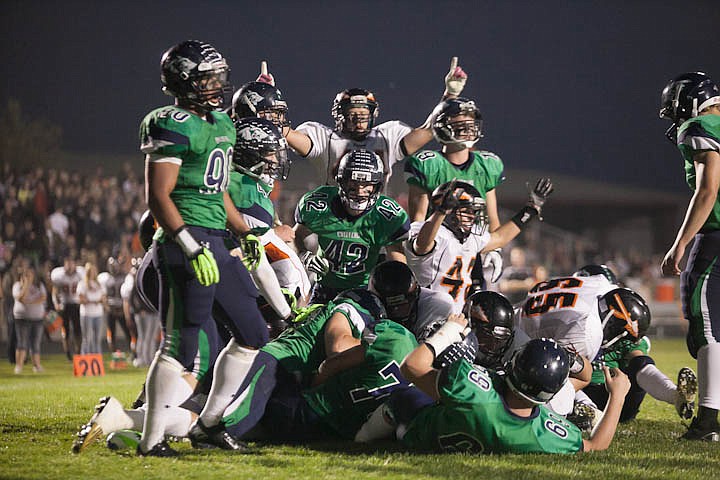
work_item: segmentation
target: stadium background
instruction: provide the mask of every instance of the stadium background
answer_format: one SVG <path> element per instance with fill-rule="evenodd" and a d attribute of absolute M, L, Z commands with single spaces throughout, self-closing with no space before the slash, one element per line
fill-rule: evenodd
<path fill-rule="evenodd" d="M 400 119 L 412 125 L 420 124 L 438 100 L 450 56 L 457 55 L 470 78 L 464 94 L 477 100 L 485 119 L 485 137 L 479 146 L 498 153 L 505 162 L 508 181 L 498 191 L 503 220 L 525 200 L 525 182 L 544 174 L 553 177 L 558 189 L 548 205 L 545 225 L 536 226 L 518 241 L 529 252 L 529 262 L 545 265 L 551 274 L 561 274 L 586 261 L 612 261 L 621 274 L 651 302 L 657 324 L 681 325 L 676 282 L 658 279 L 658 262 L 674 236 L 690 196 L 683 180 L 679 154 L 662 136 L 667 125 L 657 117 L 659 93 L 665 82 L 680 71 L 701 69 L 716 77 L 719 73 L 708 52 L 717 41 L 720 10 L 713 1 L 547 2 L 518 1 L 270 2 L 110 1 L 24 2 L 9 0 L 0 5 L 0 36 L 3 40 L 3 74 L 0 78 L 0 144 L 3 196 L 16 174 L 37 165 L 92 178 L 101 166 L 104 176 L 122 181 L 127 167 L 141 177 L 142 159 L 138 152 L 137 128 L 144 113 L 169 101 L 160 91 L 158 57 L 169 46 L 189 37 L 209 41 L 228 57 L 235 86 L 256 77 L 260 60 L 266 59 L 289 103 L 291 121 L 315 120 L 330 123 L 329 106 L 337 90 L 358 85 L 374 90 L 381 104 L 380 120 Z M 289 181 L 283 185 L 278 201 L 282 218 L 289 223 L 296 198 L 317 183 L 313 170 L 296 158 Z M 397 173 L 389 190 L 402 195 L 402 176 Z"/>

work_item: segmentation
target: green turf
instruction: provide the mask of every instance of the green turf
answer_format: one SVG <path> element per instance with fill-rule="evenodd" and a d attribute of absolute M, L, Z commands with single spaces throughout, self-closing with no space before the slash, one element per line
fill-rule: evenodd
<path fill-rule="evenodd" d="M 128 453 L 114 453 L 98 443 L 79 455 L 69 453 L 77 426 L 87 421 L 98 398 L 111 393 L 127 405 L 134 399 L 144 379 L 144 370 L 109 371 L 104 378 L 73 378 L 71 364 L 58 354 L 45 358 L 46 373 L 33 375 L 32 371 L 15 376 L 9 363 L 0 363 L 0 479 L 11 479 L 199 479 L 231 478 L 238 479 L 330 479 L 353 480 L 366 478 L 509 479 L 514 480 L 568 478 L 591 479 L 715 479 L 720 475 L 720 447 L 716 444 L 680 441 L 676 438 L 685 431 L 672 406 L 647 397 L 638 419 L 620 427 L 610 451 L 566 456 L 536 455 L 428 455 L 404 453 L 394 444 L 385 444 L 372 448 L 345 443 L 332 442 L 305 446 L 259 445 L 253 454 L 236 454 L 219 451 L 195 451 L 186 443 L 174 444 L 183 455 L 177 459 L 138 458 Z M 652 353 L 659 367 L 673 378 L 682 365 L 695 366 L 681 340 L 654 341 Z"/>

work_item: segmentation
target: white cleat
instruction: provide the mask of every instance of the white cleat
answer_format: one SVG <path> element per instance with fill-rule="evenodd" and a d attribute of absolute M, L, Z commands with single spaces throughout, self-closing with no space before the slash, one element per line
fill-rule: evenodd
<path fill-rule="evenodd" d="M 72 448 L 72 453 L 80 453 L 89 445 L 104 435 L 107 435 L 115 431 L 127 428 L 131 428 L 133 424 L 132 419 L 128 416 L 120 402 L 115 398 L 111 396 L 101 397 L 95 408 L 95 412 L 88 422 L 81 427 L 77 433 Z"/>

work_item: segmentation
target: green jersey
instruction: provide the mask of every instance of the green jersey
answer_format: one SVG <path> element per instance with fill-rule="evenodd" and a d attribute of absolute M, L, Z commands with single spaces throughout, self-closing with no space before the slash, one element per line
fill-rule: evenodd
<path fill-rule="evenodd" d="M 227 114 L 215 111 L 208 113 L 207 121 L 198 116 L 176 106 L 167 106 L 151 111 L 142 122 L 140 128 L 141 151 L 146 154 L 148 162 L 169 162 L 180 166 L 176 184 L 170 196 L 186 224 L 215 229 L 225 229 L 227 216 L 223 199 L 223 193 L 227 188 L 230 179 L 229 173 L 232 151 L 236 138 L 236 133 L 233 125 Z"/>
<path fill-rule="evenodd" d="M 531 417 L 522 418 L 510 412 L 503 402 L 502 393 L 505 388 L 504 378 L 461 359 L 442 370 L 438 383 L 440 398 L 438 404 L 422 409 L 409 425 L 403 441 L 408 447 L 423 450 L 455 452 L 498 453 L 572 453 L 582 450 L 582 435 L 578 428 L 542 405 L 535 407 Z"/>
<path fill-rule="evenodd" d="M 635 350 L 639 351 L 644 355 L 648 355 L 651 348 L 651 344 L 648 337 L 644 336 L 637 342 L 625 339 L 619 341 L 608 351 L 602 351 L 600 356 L 601 362 L 593 362 L 593 370 L 591 383 L 598 384 L 605 384 L 605 378 L 601 367 L 603 364 L 612 369 L 613 368 L 626 369 L 631 359 L 628 355 Z"/>
<path fill-rule="evenodd" d="M 408 215 L 396 201 L 381 194 L 371 209 L 356 217 L 349 217 L 341 203 L 338 186 L 321 186 L 305 194 L 298 203 L 295 214 L 296 222 L 304 225 L 312 232 L 317 234 L 321 253 L 330 263 L 330 272 L 321 278 L 320 283 L 326 287 L 341 289 L 367 286 L 370 272 L 377 262 L 382 247 L 401 242 L 407 238 L 409 227 Z"/>
<path fill-rule="evenodd" d="M 260 349 L 275 357 L 284 369 L 300 379 L 307 380 L 314 374 L 322 361 L 326 358 L 324 337 L 326 322 L 336 313 L 341 313 L 346 317 L 349 323 L 354 337 L 359 338 L 367 325 L 371 325 L 376 322 L 368 310 L 349 298 L 338 302 L 332 301 L 326 306 L 312 313 L 310 318 L 299 327 L 286 330 L 279 337 L 264 346 Z"/>
<path fill-rule="evenodd" d="M 461 166 L 452 165 L 440 152 L 427 150 L 423 150 L 405 159 L 404 170 L 407 184 L 416 186 L 431 194 L 435 188 L 454 179 L 465 181 L 475 186 L 484 198 L 487 192 L 499 186 L 505 179 L 503 162 L 498 156 L 491 152 L 485 151 L 470 151 L 470 160 Z"/>
<path fill-rule="evenodd" d="M 677 139 L 678 146 L 685 161 L 684 166 L 687 183 L 693 192 L 696 187 L 696 173 L 693 159 L 696 154 L 705 151 L 714 151 L 720 153 L 720 115 L 702 115 L 684 122 L 678 130 Z M 720 195 L 718 195 L 712 210 L 699 233 L 705 233 L 720 230 Z"/>
<path fill-rule="evenodd" d="M 259 236 L 267 232 L 273 226 L 275 211 L 274 206 L 269 197 L 272 191 L 272 187 L 247 175 L 233 170 L 230 175 L 231 180 L 228 190 L 230 196 L 234 204 L 240 213 L 242 213 L 246 222 L 254 234 Z"/>
<path fill-rule="evenodd" d="M 365 348 L 365 360 L 362 364 L 337 374 L 319 386 L 304 392 L 304 396 L 309 406 L 341 436 L 352 439 L 371 413 L 375 410 L 394 389 L 409 385 L 400 374 L 400 365 L 404 359 L 417 345 L 414 335 L 398 323 L 388 320 L 383 320 L 372 325 L 367 326 L 362 335 L 362 344 Z"/>

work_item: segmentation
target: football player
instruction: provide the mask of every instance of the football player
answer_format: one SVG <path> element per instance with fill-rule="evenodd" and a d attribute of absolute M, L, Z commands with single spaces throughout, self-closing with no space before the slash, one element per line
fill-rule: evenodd
<path fill-rule="evenodd" d="M 674 405 L 679 416 L 683 419 L 692 419 L 697 388 L 696 375 L 692 369 L 684 367 L 679 370 L 677 385 L 673 382 L 655 366 L 654 360 L 649 356 L 650 348 L 650 340 L 645 334 L 650 323 L 650 312 L 644 308 L 633 308 L 633 304 L 642 305 L 639 298 L 633 299 L 636 294 L 626 289 L 616 289 L 606 296 L 604 306 L 605 311 L 600 313 L 603 320 L 603 339 L 600 351 L 594 362 L 595 366 L 605 365 L 611 368 L 618 368 L 627 374 L 631 382 L 631 388 L 626 396 L 620 417 L 620 422 L 630 421 L 636 417 L 646 393 L 661 401 Z M 598 367 L 592 374 L 591 383 L 582 390 L 592 402 L 591 406 L 603 408 L 607 401 L 607 393 L 604 387 L 604 377 Z M 639 314 L 626 316 L 621 313 L 625 308 Z M 583 408 L 577 405 L 576 409 L 582 412 Z M 591 416 L 597 413 L 590 411 Z"/>
<path fill-rule="evenodd" d="M 464 315 L 470 319 L 470 329 L 462 341 L 453 344 L 438 355 L 433 363 L 433 368 L 442 369 L 463 358 L 470 362 L 491 370 L 501 370 L 506 363 L 505 357 L 514 340 L 513 309 L 509 301 L 500 293 L 485 291 L 477 291 L 470 296 L 464 306 Z M 435 402 L 432 398 L 417 388 L 407 387 L 394 390 L 386 402 L 376 409 L 358 432 L 355 438 L 356 442 L 366 442 L 391 437 L 395 432 L 397 425 L 392 410 L 416 411 Z M 379 290 L 388 294 L 384 296 L 380 293 L 386 306 L 395 304 L 395 310 L 409 310 L 404 305 L 411 305 L 409 295 L 402 295 L 397 287 L 391 288 L 383 279 L 391 269 L 401 272 L 400 265 L 404 266 L 411 277 L 412 273 L 407 266 L 398 262 L 386 262 L 377 266 L 371 277 L 370 289 L 376 285 L 385 286 Z M 419 318 L 424 318 L 426 314 L 433 315 L 442 304 L 432 301 L 432 296 L 426 296 L 423 303 L 422 298 L 417 298 L 411 311 L 415 310 Z M 426 328 L 416 333 L 417 341 L 424 341 L 438 330 L 449 318 L 452 308 L 450 303 L 445 310 L 445 317 L 429 326 L 431 331 Z M 439 293 L 418 286 L 420 295 L 425 292 L 435 294 Z M 401 276 L 396 274 L 393 284 L 404 284 Z"/>
<path fill-rule="evenodd" d="M 305 306 L 309 299 L 311 285 L 302 263 L 297 254 L 277 233 L 278 228 L 293 230 L 285 225 L 273 228 L 275 209 L 270 197 L 275 180 L 286 180 L 290 165 L 287 155 L 287 143 L 278 127 L 269 120 L 257 117 L 233 118 L 237 135 L 233 159 L 234 171 L 230 173 L 231 179 L 229 190 L 232 201 L 254 233 L 259 237 L 266 253 L 252 273 L 264 298 L 277 314 L 271 323 L 271 337 L 275 337 L 284 329 L 293 311 L 285 300 L 281 287 L 299 298 L 299 307 Z M 271 88 L 268 84 L 259 84 Z"/>
<path fill-rule="evenodd" d="M 433 212 L 425 222 L 413 222 L 410 231 L 410 239 L 403 245 L 408 263 L 422 285 L 432 289 L 449 292 L 455 302 L 455 312 L 459 314 L 467 297 L 471 293 L 473 282 L 470 274 L 477 255 L 503 246 L 519 234 L 526 224 L 539 215 L 542 207 L 553 189 L 550 179 L 540 179 L 530 194 L 530 201 L 512 219 L 493 232 L 486 231 L 486 204 L 477 188 L 467 182 L 454 180 L 437 187 L 432 195 Z"/>
<path fill-rule="evenodd" d="M 373 92 L 360 88 L 350 88 L 339 92 L 334 99 L 331 111 L 335 124 L 334 128 L 315 122 L 306 122 L 293 129 L 289 126 L 284 127 L 283 132 L 292 148 L 301 156 L 307 158 L 316 166 L 326 184 L 332 183 L 336 178 L 336 171 L 339 160 L 351 150 L 364 149 L 377 153 L 384 163 L 384 173 L 386 182 L 391 178 L 393 165 L 402 160 L 405 156 L 416 152 L 432 139 L 432 122 L 437 112 L 437 107 L 422 126 L 413 129 L 399 121 L 390 121 L 375 125 L 379 113 L 379 104 Z M 467 80 L 467 75 L 458 64 L 458 57 L 452 57 L 450 69 L 445 78 L 445 90 L 442 99 L 453 98 L 461 93 Z M 266 70 L 266 65 L 258 80 L 274 83 L 274 79 Z"/>
<path fill-rule="evenodd" d="M 337 186 L 321 186 L 305 194 L 298 203 L 295 213 L 295 242 L 299 252 L 307 251 L 301 257 L 307 270 L 319 276 L 313 291 L 313 303 L 326 303 L 344 289 L 367 286 L 369 274 L 378 261 L 381 249 L 385 247 L 387 259 L 404 261 L 402 242 L 406 239 L 409 228 L 407 213 L 394 199 L 381 194 L 384 181 L 383 164 L 378 155 L 368 150 L 353 150 L 343 156 L 339 164 L 336 178 Z M 310 252 L 304 241 L 312 234 L 316 234 L 318 246 L 316 253 Z"/>
<path fill-rule="evenodd" d="M 423 150 L 406 158 L 403 168 L 408 186 L 408 212 L 412 222 L 424 221 L 427 217 L 432 193 L 439 186 L 455 179 L 464 181 L 476 187 L 486 204 L 489 231 L 493 232 L 500 227 L 495 188 L 505 180 L 503 161 L 492 152 L 472 149 L 482 135 L 482 116 L 474 101 L 463 96 L 443 101 L 432 127 L 434 137 L 442 146 L 442 151 Z M 502 273 L 502 256 L 499 248 L 486 253 L 483 263 L 478 262 L 474 268 L 473 275 L 476 284 L 483 285 L 482 271 L 480 267 L 491 268 L 490 282 L 496 283 Z"/>
<path fill-rule="evenodd" d="M 119 258 L 109 257 L 106 262 L 106 271 L 100 273 L 97 278 L 99 283 L 107 293 L 107 308 L 106 319 L 107 325 L 106 338 L 110 352 L 115 352 L 118 348 L 116 340 L 116 326 L 120 327 L 129 343 L 128 347 L 132 357 L 136 357 L 136 352 L 137 330 L 134 321 L 130 318 L 131 323 L 127 323 L 123 310 L 123 301 L 120 293 L 121 287 L 125 280 L 127 272 L 123 270 L 123 266 Z"/>
<path fill-rule="evenodd" d="M 189 398 L 198 384 L 193 373 L 197 355 L 207 351 L 199 347 L 204 326 L 215 318 L 226 326 L 233 338 L 218 356 L 211 389 L 203 414 L 211 425 L 213 419 L 219 419 L 236 390 L 238 375 L 251 365 L 257 351 L 268 339 L 267 327 L 257 307 L 257 289 L 240 259 L 231 256 L 225 245 L 227 236 L 240 235 L 248 253 L 262 248 L 234 206 L 226 190 L 229 182 L 231 156 L 236 138 L 235 129 L 228 115 L 222 111 L 225 96 L 231 89 L 228 79 L 230 69 L 224 57 L 210 44 L 189 39 L 168 49 L 161 58 L 161 79 L 164 92 L 175 99 L 175 104 L 153 110 L 143 120 L 140 129 L 141 149 L 146 155 L 146 187 L 148 206 L 162 230 L 156 237 L 156 263 L 161 284 L 160 310 L 166 334 L 162 348 L 151 365 L 146 382 L 147 411 L 142 439 L 137 450 L 139 455 L 170 456 L 177 454 L 164 441 L 167 409 Z M 235 449 L 241 448 L 221 432 L 206 431 L 207 435 L 224 448 Z"/>
<path fill-rule="evenodd" d="M 389 320 L 377 295 L 365 289 L 351 289 L 341 294 L 327 305 L 311 310 L 300 326 L 285 332 L 262 348 L 235 399 L 225 412 L 221 423 L 233 437 L 243 437 L 260 422 L 271 432 L 274 439 L 306 440 L 326 437 L 334 432 L 350 439 L 380 401 L 395 388 L 404 385 L 399 374 L 399 363 L 417 344 L 412 334 L 398 323 Z M 195 446 L 203 447 L 207 440 L 195 429 L 191 429 L 189 436 Z"/>
<path fill-rule="evenodd" d="M 467 321 L 463 315 L 453 314 L 442 328 L 414 350 L 404 361 L 400 369 L 405 378 L 435 400 L 435 404 L 421 407 L 418 411 L 393 411 L 401 426 L 399 433 L 404 444 L 410 448 L 446 452 L 504 453 L 566 453 L 608 449 L 614 435 L 623 401 L 631 383 L 621 371 L 604 368 L 609 395 L 609 401 L 603 418 L 589 440 L 583 440 L 579 429 L 544 406 L 566 382 L 571 362 L 566 351 L 554 341 L 547 339 L 533 339 L 514 354 L 503 377 L 463 359 L 452 363 L 440 370 L 432 368 L 436 355 L 451 345 L 462 340 L 462 333 L 467 327 Z"/>
<path fill-rule="evenodd" d="M 689 322 L 687 341 L 689 352 L 698 362 L 699 410 L 683 439 L 720 441 L 720 425 L 717 420 L 720 407 L 720 292 L 720 202 L 717 195 L 720 188 L 720 87 L 703 72 L 689 72 L 676 77 L 667 84 L 662 92 L 660 116 L 674 122 L 665 134 L 679 149 L 683 157 L 686 181 L 694 193 L 688 207 L 685 219 L 672 246 L 664 257 L 661 268 L 664 275 L 681 275 L 681 287 L 684 316 Z M 688 246 L 695 239 L 686 265 L 681 274 L 680 263 Z"/>
<path fill-rule="evenodd" d="M 77 293 L 77 285 L 84 277 L 84 268 L 76 265 L 74 258 L 69 257 L 64 260 L 63 266 L 54 268 L 50 274 L 52 286 L 51 294 L 55 310 L 59 312 L 63 321 L 62 332 L 63 348 L 68 359 L 72 360 L 73 354 L 79 354 L 82 340 L 79 311 L 79 297 Z"/>

